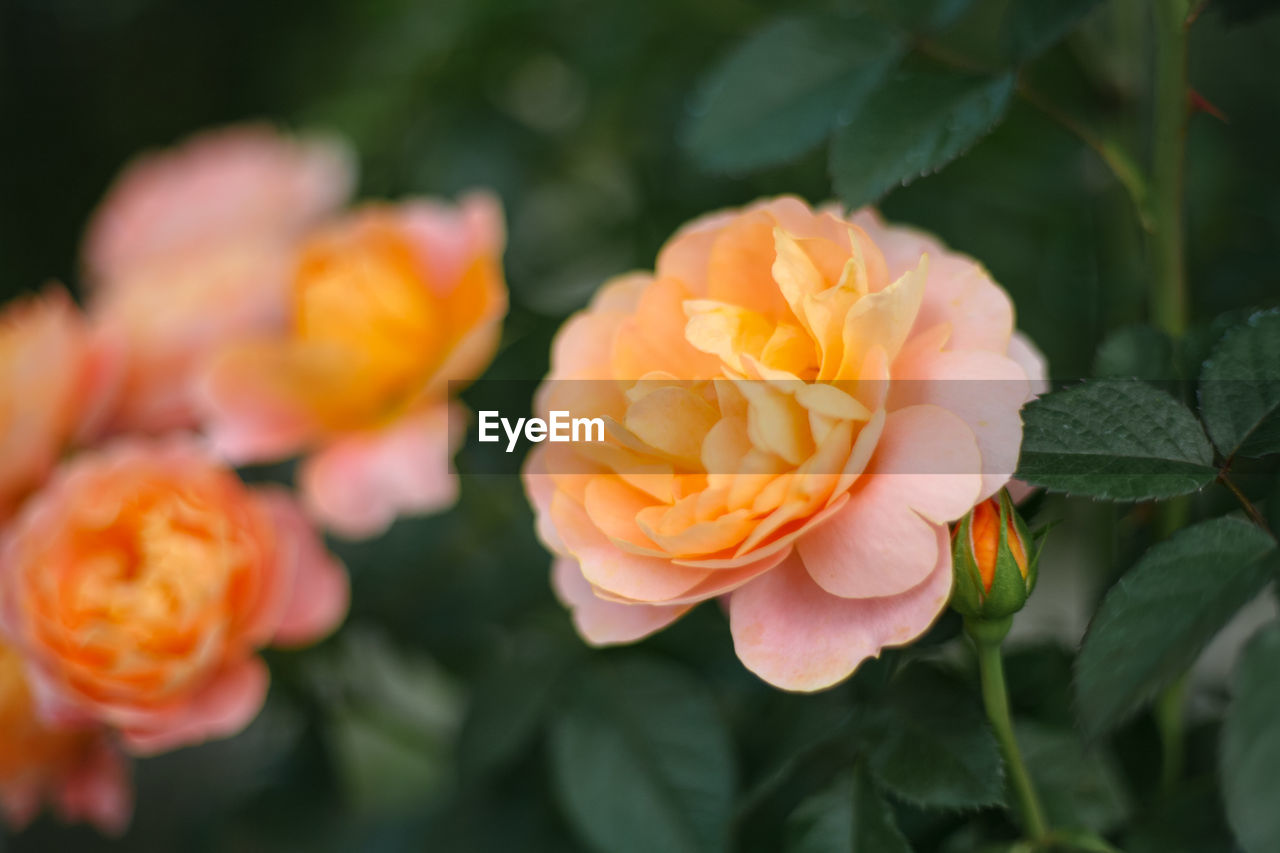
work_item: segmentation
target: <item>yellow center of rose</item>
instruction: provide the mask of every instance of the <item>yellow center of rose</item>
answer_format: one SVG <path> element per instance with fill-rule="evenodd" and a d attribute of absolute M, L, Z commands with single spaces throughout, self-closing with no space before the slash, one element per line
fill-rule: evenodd
<path fill-rule="evenodd" d="M 253 412 L 253 425 L 279 425 L 301 445 L 321 445 L 332 436 L 384 428 L 405 416 L 445 400 L 449 381 L 473 379 L 490 358 L 499 332 L 495 321 L 506 307 L 498 252 L 488 226 L 479 225 L 480 210 L 459 216 L 414 203 L 403 207 L 373 206 L 358 210 L 313 234 L 298 250 L 286 302 L 291 322 L 283 334 L 234 343 L 219 352 L 212 370 L 214 396 L 236 412 Z"/>
<path fill-rule="evenodd" d="M 419 396 L 447 351 L 448 329 L 437 300 L 424 280 L 420 261 L 394 224 L 374 214 L 352 226 L 321 233 L 303 247 L 292 285 L 293 330 L 288 340 L 246 353 L 247 362 L 260 366 L 260 380 L 271 384 L 273 396 L 297 401 L 330 431 L 372 428 L 397 416 Z"/>
<path fill-rule="evenodd" d="M 256 599 L 258 570 L 264 557 L 253 534 L 260 531 L 260 521 L 236 501 L 229 484 L 218 481 L 179 483 L 153 480 L 144 484 L 126 481 L 119 492 L 98 494 L 92 506 L 80 506 L 78 522 L 52 550 L 48 575 L 38 579 L 34 610 L 45 639 L 70 659 L 69 678 L 83 691 L 113 695 L 122 690 L 161 696 L 194 681 L 224 660 L 226 639 L 237 620 L 246 619 Z"/>
<path fill-rule="evenodd" d="M 190 623 L 211 606 L 217 606 L 225 593 L 228 571 L 239 560 L 236 543 L 226 535 L 226 522 L 188 502 L 181 495 L 164 495 L 149 506 L 126 509 L 112 526 L 100 532 L 103 547 L 88 563 L 76 590 L 75 605 L 82 614 L 111 625 L 129 625 L 150 636 L 173 624 Z"/>
<path fill-rule="evenodd" d="M 634 553 L 683 559 L 735 560 L 796 530 L 848 490 L 868 463 L 884 422 L 890 365 L 902 349 L 921 306 L 927 262 L 892 282 L 885 280 L 882 260 L 865 238 L 846 226 L 837 239 L 801 239 L 766 221 L 730 228 L 711 248 L 705 296 L 694 298 L 681 280 L 659 277 L 648 284 L 632 315 L 620 324 L 612 342 L 610 373 L 622 383 L 567 383 L 552 390 L 550 407 L 605 415 L 607 443 L 574 447 L 599 472 L 584 480 L 552 466 L 561 488 L 580 496 L 586 515 L 614 544 Z M 771 252 L 755 251 L 764 239 Z"/>
<path fill-rule="evenodd" d="M 294 285 L 295 333 L 299 340 L 333 360 L 330 381 L 337 380 L 337 388 L 318 389 L 329 399 L 323 408 L 331 422 L 375 420 L 421 387 L 440 357 L 440 320 L 435 302 L 425 285 L 410 247 L 390 224 L 372 222 L 352 232 L 315 240 L 304 251 Z"/>

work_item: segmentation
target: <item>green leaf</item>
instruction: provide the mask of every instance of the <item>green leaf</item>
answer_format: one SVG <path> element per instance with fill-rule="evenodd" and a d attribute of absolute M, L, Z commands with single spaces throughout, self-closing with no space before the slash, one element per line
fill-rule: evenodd
<path fill-rule="evenodd" d="M 1210 436 L 1223 456 L 1259 456 L 1280 451 L 1280 309 L 1253 315 L 1247 323 L 1228 332 L 1217 345 L 1202 371 L 1199 391 L 1201 411 Z"/>
<path fill-rule="evenodd" d="M 1177 343 L 1177 356 L 1179 376 L 1190 378 L 1200 377 L 1204 364 L 1226 333 L 1243 324 L 1256 312 L 1246 309 L 1234 309 L 1215 316 L 1210 320 L 1193 323 Z"/>
<path fill-rule="evenodd" d="M 1086 733 L 1095 736 L 1117 726 L 1161 689 L 1185 671 L 1216 633 L 1267 584 L 1271 569 L 1268 555 L 1274 552 L 1274 541 L 1253 524 L 1232 516 L 1199 523 L 1150 548 L 1107 594 L 1086 633 L 1076 665 L 1076 708 Z"/>
<path fill-rule="evenodd" d="M 1172 341 L 1163 331 L 1144 325 L 1132 325 L 1116 329 L 1108 334 L 1099 347 L 1094 360 L 1094 375 L 1099 378 L 1114 379 L 1135 378 L 1149 380 L 1162 380 L 1174 378 L 1175 374 L 1173 363 L 1174 349 Z"/>
<path fill-rule="evenodd" d="M 591 848 L 610 853 L 646 853 L 650 851 L 718 851 L 726 849 L 732 808 L 734 773 L 729 737 L 707 689 L 680 668 L 644 658 L 604 658 L 581 672 L 569 704 L 555 721 L 551 733 L 552 767 L 558 794 L 568 817 Z"/>
<path fill-rule="evenodd" d="M 902 798 L 924 806 L 944 808 L 970 808 L 1003 803 L 1003 769 L 998 747 L 975 696 L 965 686 L 929 667 L 913 666 L 901 674 L 891 685 L 880 703 L 868 710 L 857 735 L 867 752 L 870 768 L 880 783 Z"/>
<path fill-rule="evenodd" d="M 842 775 L 827 789 L 804 800 L 787 820 L 787 853 L 910 853 L 911 848 L 897 826 L 891 809 L 879 792 L 865 766 L 859 763 L 854 769 Z"/>
<path fill-rule="evenodd" d="M 1220 794 L 1215 774 L 1200 776 L 1184 783 L 1171 793 L 1163 795 L 1144 809 L 1141 818 L 1124 837 L 1122 846 L 1125 853 L 1238 853 L 1238 846 L 1233 842 L 1222 807 Z"/>
<path fill-rule="evenodd" d="M 308 674 L 322 693 L 330 697 L 326 726 L 329 748 L 349 805 L 355 813 L 370 815 L 413 811 L 450 783 L 454 765 L 452 752 L 462 713 L 461 693 L 452 678 L 433 660 L 398 649 L 380 634 L 355 627 L 343 633 L 336 644 L 311 662 Z"/>
<path fill-rule="evenodd" d="M 1221 769 L 1223 793 L 1229 823 L 1239 843 L 1247 853 L 1280 850 L 1280 773 L 1275 772 L 1280 763 L 1280 648 L 1280 622 L 1271 622 L 1254 636 L 1239 659 L 1233 678 L 1233 697 L 1225 719 L 1222 736 Z"/>
<path fill-rule="evenodd" d="M 1024 435 L 1018 478 L 1057 491 L 1112 500 L 1141 500 L 1167 498 L 1195 491 L 1215 479 L 1212 449 L 1193 413 L 1168 394 L 1139 381 L 1094 381 L 1036 398 L 1023 409 Z"/>
<path fill-rule="evenodd" d="M 1035 2 L 1012 2 L 1002 25 L 1002 35 L 1007 53 L 1015 62 L 1023 62 L 1046 50 L 1067 35 L 1083 17 L 1097 5 L 1100 0 L 1035 0 Z"/>
<path fill-rule="evenodd" d="M 1074 725 L 1074 717 L 1071 707 L 1071 682 L 1075 648 L 1069 650 L 1055 641 L 1042 640 L 1037 642 L 1023 642 L 1005 649 L 1004 656 L 1007 688 L 1012 712 L 1015 717 L 1028 717 L 1062 726 Z"/>
<path fill-rule="evenodd" d="M 502 768 L 517 756 L 536 736 L 549 714 L 554 691 L 567 664 L 564 658 L 555 654 L 555 650 L 526 645 L 514 651 L 510 659 L 502 662 L 478 680 L 473 688 L 458 744 L 460 770 L 465 778 L 478 778 Z"/>
<path fill-rule="evenodd" d="M 873 5 L 875 12 L 914 32 L 931 33 L 943 30 L 953 23 L 973 5 L 973 0 L 878 0 Z"/>
<path fill-rule="evenodd" d="M 1257 19 L 1280 11 L 1280 0 L 1219 0 L 1212 4 L 1211 9 L 1221 15 L 1224 21 L 1230 26 L 1240 26 L 1251 22 Z"/>
<path fill-rule="evenodd" d="M 787 162 L 809 151 L 828 136 L 841 110 L 856 104 L 899 58 L 904 50 L 902 37 L 887 25 L 865 17 L 853 20 L 789 18 L 775 22 L 746 40 L 709 75 L 683 136 L 684 145 L 703 166 L 736 172 Z"/>
<path fill-rule="evenodd" d="M 1114 829 L 1129 816 L 1129 799 L 1114 761 L 1098 748 L 1087 749 L 1076 732 L 1070 729 L 1028 721 L 1018 721 L 1015 726 L 1017 739 L 1036 788 L 1044 805 L 1048 822 L 1056 828 L 1076 828 L 1104 834 Z"/>
<path fill-rule="evenodd" d="M 1266 501 L 1266 514 L 1267 521 L 1273 533 L 1280 531 L 1280 476 L 1277 476 L 1274 482 Z"/>
<path fill-rule="evenodd" d="M 836 191 L 849 207 L 858 207 L 875 200 L 895 186 L 907 184 L 919 177 L 936 171 L 959 156 L 994 127 L 1003 115 L 1015 85 L 1013 75 L 975 76 L 918 66 L 900 69 L 882 80 L 841 123 L 832 140 L 830 168 Z"/>

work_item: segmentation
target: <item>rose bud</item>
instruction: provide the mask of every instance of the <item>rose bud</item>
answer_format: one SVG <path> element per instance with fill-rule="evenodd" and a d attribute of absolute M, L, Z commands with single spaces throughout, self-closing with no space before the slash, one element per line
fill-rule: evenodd
<path fill-rule="evenodd" d="M 953 567 L 955 582 L 951 601 L 952 607 L 966 617 L 999 618 L 1010 615 L 1021 609 L 1036 584 L 1038 551 L 1030 552 L 1031 539 L 1025 524 L 1015 511 L 1007 490 L 1001 490 L 997 495 L 980 503 L 955 525 L 952 534 Z"/>

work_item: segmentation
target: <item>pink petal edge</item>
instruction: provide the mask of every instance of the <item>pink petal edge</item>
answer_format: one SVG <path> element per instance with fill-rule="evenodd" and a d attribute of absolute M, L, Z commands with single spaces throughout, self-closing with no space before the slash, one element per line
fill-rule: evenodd
<path fill-rule="evenodd" d="M 918 585 L 900 595 L 852 600 L 828 594 L 812 581 L 798 554 L 729 596 L 730 625 L 736 651 L 745 666 L 764 680 L 784 690 L 807 692 L 827 688 L 850 676 L 862 661 L 879 655 L 884 647 L 905 644 L 924 633 L 937 618 L 949 598 L 952 580 L 951 562 L 946 526 L 938 525 L 935 530 L 938 559 L 931 573 Z"/>

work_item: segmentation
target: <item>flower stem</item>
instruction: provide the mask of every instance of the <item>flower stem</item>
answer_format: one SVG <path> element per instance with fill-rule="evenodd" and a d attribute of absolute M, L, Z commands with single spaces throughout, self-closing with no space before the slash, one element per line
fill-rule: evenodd
<path fill-rule="evenodd" d="M 1247 516 L 1261 529 L 1275 539 L 1276 535 L 1260 512 L 1237 485 L 1227 476 L 1227 467 L 1224 466 L 1223 470 L 1219 473 L 1218 479 L 1238 500 Z"/>
<path fill-rule="evenodd" d="M 1183 224 L 1184 168 L 1188 111 L 1187 50 L 1187 19 L 1190 9 L 1188 0 L 1156 0 L 1152 4 L 1155 26 L 1154 139 L 1150 193 L 1152 224 L 1152 275 L 1150 283 L 1150 309 L 1152 322 L 1175 339 L 1185 334 L 1188 318 L 1187 291 L 1183 245 Z"/>
<path fill-rule="evenodd" d="M 1149 304 L 1151 322 L 1176 341 L 1186 333 L 1188 321 L 1188 297 L 1183 240 L 1184 214 L 1184 172 L 1188 113 L 1187 34 L 1190 0 L 1156 0 L 1151 4 L 1155 28 L 1155 69 L 1152 174 L 1150 188 L 1152 235 Z M 1182 774 L 1186 675 L 1162 691 L 1156 706 L 1156 720 L 1162 745 L 1162 786 L 1168 793 Z M 1156 522 L 1158 536 L 1165 539 L 1185 524 L 1191 506 L 1184 497 L 1160 505 Z"/>
<path fill-rule="evenodd" d="M 1047 838 L 1048 830 L 1043 811 L 1013 731 L 1001 652 L 1001 644 L 1012 623 L 1012 617 L 991 620 L 966 619 L 965 628 L 975 648 L 980 675 L 983 700 L 987 715 L 1000 747 L 1004 761 L 1017 801 L 1025 832 L 1031 841 L 1039 843 Z"/>
<path fill-rule="evenodd" d="M 1184 739 L 1185 733 L 1184 706 L 1189 674 L 1185 673 L 1161 693 L 1155 707 L 1155 718 L 1160 738 L 1162 756 L 1161 779 L 1162 790 L 1167 794 L 1175 788 L 1182 775 L 1185 758 Z"/>

